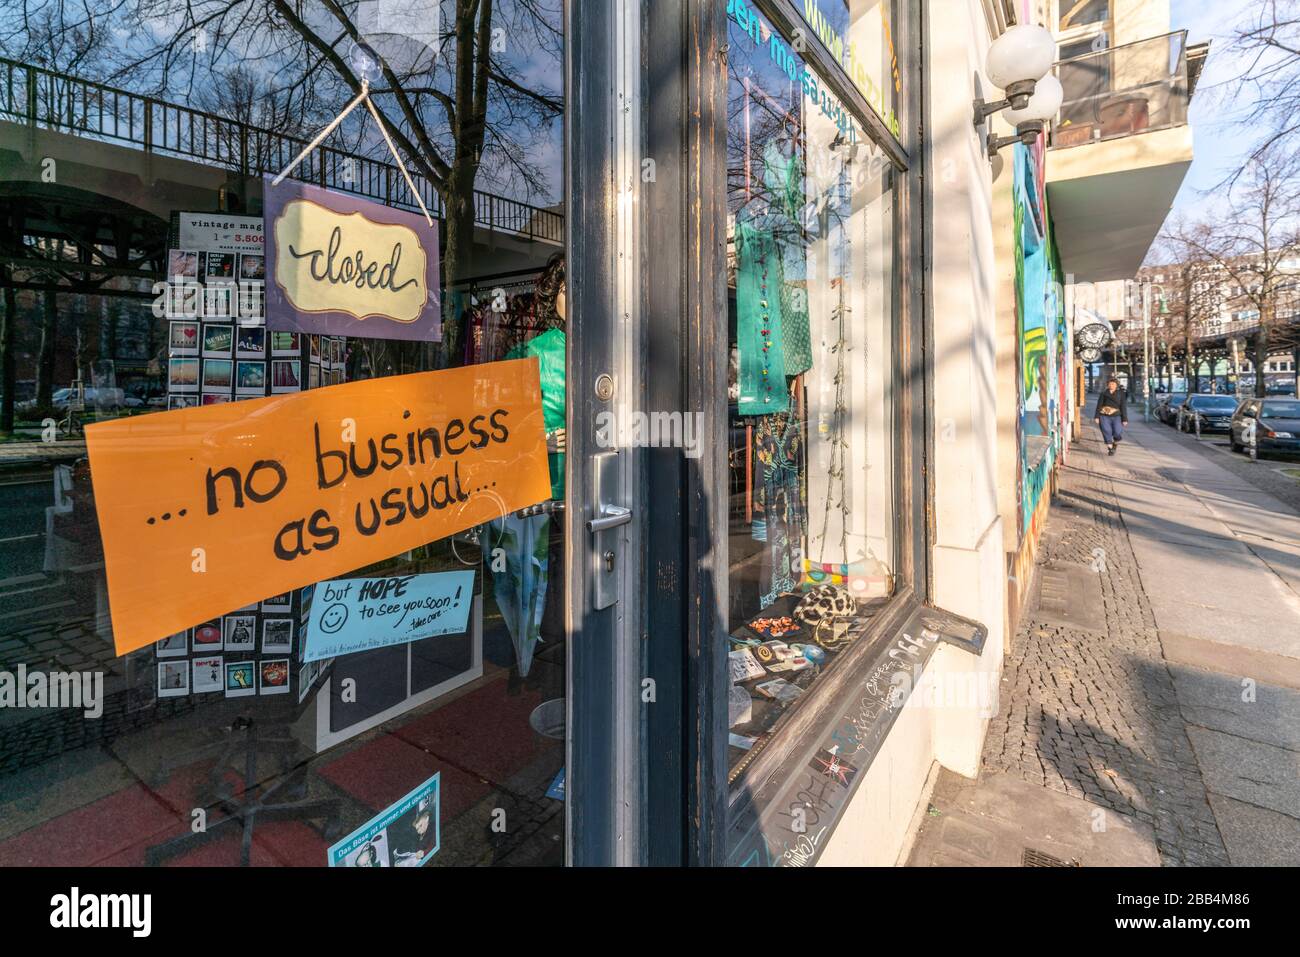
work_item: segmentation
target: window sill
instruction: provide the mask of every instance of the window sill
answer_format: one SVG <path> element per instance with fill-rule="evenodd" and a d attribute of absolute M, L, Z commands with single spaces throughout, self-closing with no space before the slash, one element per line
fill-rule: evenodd
<path fill-rule="evenodd" d="M 977 657 L 982 653 L 988 630 L 979 623 L 922 603 L 909 591 L 903 591 L 876 617 L 870 630 L 821 686 L 817 687 L 744 770 L 730 795 L 727 830 L 727 862 L 739 866 L 812 866 L 914 689 L 915 680 L 899 681 L 898 676 L 921 672 L 940 643 L 949 643 Z M 801 830 L 789 811 L 795 804 L 811 808 Z"/>

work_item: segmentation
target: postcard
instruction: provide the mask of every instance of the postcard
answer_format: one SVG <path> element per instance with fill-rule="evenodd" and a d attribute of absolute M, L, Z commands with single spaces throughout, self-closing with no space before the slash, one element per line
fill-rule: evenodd
<path fill-rule="evenodd" d="M 193 693 L 219 692 L 223 691 L 223 656 L 196 658 L 191 661 L 193 678 L 192 685 Z"/>
<path fill-rule="evenodd" d="M 189 695 L 190 665 L 186 660 L 158 662 L 158 697 L 173 697 Z"/>
<path fill-rule="evenodd" d="M 290 691 L 289 670 L 289 662 L 288 658 L 266 660 L 260 661 L 259 674 L 259 693 L 263 695 L 286 694 Z"/>
<path fill-rule="evenodd" d="M 256 667 L 253 661 L 241 661 L 239 662 L 226 662 L 224 666 L 225 670 L 225 696 L 229 698 L 255 695 L 257 691 L 256 684 Z"/>

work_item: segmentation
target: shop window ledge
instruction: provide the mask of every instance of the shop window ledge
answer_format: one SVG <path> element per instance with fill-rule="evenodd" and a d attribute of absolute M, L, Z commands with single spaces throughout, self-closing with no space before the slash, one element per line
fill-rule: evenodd
<path fill-rule="evenodd" d="M 921 602 L 909 591 L 898 594 L 832 676 L 773 735 L 766 748 L 751 761 L 740 778 L 729 803 L 727 834 L 727 863 L 737 866 L 813 866 L 910 696 L 919 677 L 940 644 L 950 644 L 976 657 L 982 654 L 988 629 L 978 622 Z M 800 822 L 791 812 L 795 806 L 806 809 Z"/>

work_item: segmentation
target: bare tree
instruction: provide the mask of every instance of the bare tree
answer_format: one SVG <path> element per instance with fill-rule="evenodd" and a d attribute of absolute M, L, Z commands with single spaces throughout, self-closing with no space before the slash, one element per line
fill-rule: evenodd
<path fill-rule="evenodd" d="M 300 135 L 325 123 L 363 86 L 349 53 L 357 44 L 371 45 L 359 26 L 359 0 L 83 0 L 74 6 L 58 0 L 10 0 L 2 6 L 17 8 L 0 29 L 0 51 L 67 69 L 93 61 L 104 80 L 161 97 L 189 100 L 234 119 L 275 124 L 274 129 Z M 447 0 L 437 39 L 436 62 L 403 63 L 376 51 L 381 75 L 369 89 L 380 117 L 404 158 L 440 197 L 445 221 L 444 283 L 449 287 L 472 275 L 475 187 L 486 173 L 489 187 L 506 188 L 530 198 L 546 188 L 548 171 L 537 157 L 540 138 L 562 112 L 560 4 L 540 0 Z M 357 111 L 337 134 L 352 149 L 381 158 L 387 150 L 365 111 Z M 452 355 L 458 346 L 456 323 L 449 323 L 444 346 Z M 40 60 L 42 50 L 62 52 Z"/>
<path fill-rule="evenodd" d="M 1211 240 L 1211 228 L 1202 222 L 1180 218 L 1167 222 L 1158 239 L 1152 257 L 1163 265 L 1144 268 L 1142 278 L 1151 281 L 1156 270 L 1164 279 L 1155 291 L 1155 322 L 1161 330 L 1160 340 L 1164 347 L 1166 365 L 1172 371 L 1175 346 L 1181 346 L 1185 378 L 1189 391 L 1200 391 L 1198 337 L 1219 314 L 1223 302 L 1220 290 L 1221 272 L 1214 261 L 1202 250 Z"/>
<path fill-rule="evenodd" d="M 1279 149 L 1295 150 L 1300 134 L 1300 0 L 1250 0 L 1246 17 L 1233 29 L 1227 53 L 1240 57 L 1244 65 L 1222 90 L 1226 99 L 1253 102 L 1253 106 L 1239 124 L 1254 134 L 1264 131 L 1249 159 L 1258 161 Z"/>
<path fill-rule="evenodd" d="M 1280 146 L 1248 161 L 1244 170 L 1227 189 L 1226 210 L 1212 225 L 1187 230 L 1182 237 L 1190 253 L 1211 262 L 1232 286 L 1237 299 L 1252 306 L 1259 319 L 1251 334 L 1257 397 L 1266 394 L 1263 372 L 1279 322 L 1290 318 L 1281 307 L 1291 298 L 1290 290 L 1295 277 L 1287 262 L 1294 259 L 1300 246 L 1300 157 L 1286 154 Z"/>

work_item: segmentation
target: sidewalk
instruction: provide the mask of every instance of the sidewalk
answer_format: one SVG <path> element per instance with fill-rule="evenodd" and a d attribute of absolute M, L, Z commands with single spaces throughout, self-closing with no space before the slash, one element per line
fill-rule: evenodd
<path fill-rule="evenodd" d="M 1025 616 L 1004 666 L 999 714 L 992 720 L 977 782 L 941 771 L 909 864 L 1021 864 L 1026 848 L 1085 865 L 1136 863 L 1179 865 L 1300 864 L 1300 512 L 1287 502 L 1300 501 L 1300 484 L 1274 470 L 1279 463 L 1250 461 L 1156 423 L 1133 422 L 1116 456 L 1108 457 L 1091 427 L 1070 451 L 1042 544 L 1035 605 Z"/>

